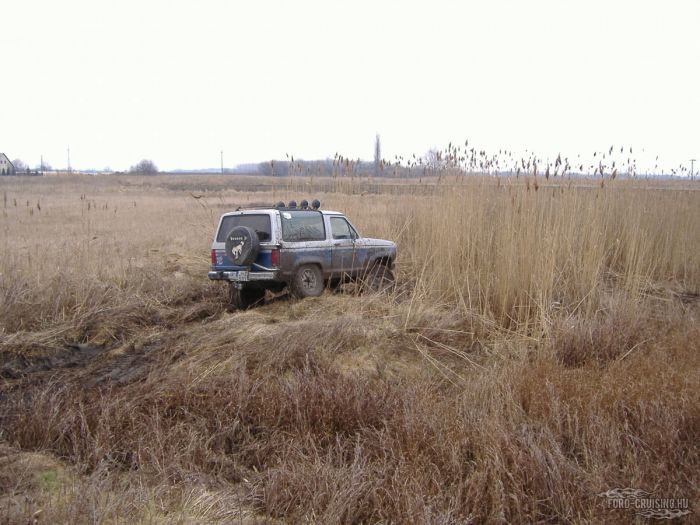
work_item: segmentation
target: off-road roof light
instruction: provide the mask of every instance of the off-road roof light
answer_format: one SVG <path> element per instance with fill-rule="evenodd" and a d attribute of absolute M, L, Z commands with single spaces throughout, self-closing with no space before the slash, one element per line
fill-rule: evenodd
<path fill-rule="evenodd" d="M 300 202 L 298 207 L 295 200 L 290 200 L 287 205 L 282 200 L 273 205 L 265 204 L 250 205 L 237 207 L 235 211 L 270 209 L 285 210 L 307 210 L 320 211 L 320 202 L 318 199 L 314 199 L 310 206 L 306 198 Z"/>

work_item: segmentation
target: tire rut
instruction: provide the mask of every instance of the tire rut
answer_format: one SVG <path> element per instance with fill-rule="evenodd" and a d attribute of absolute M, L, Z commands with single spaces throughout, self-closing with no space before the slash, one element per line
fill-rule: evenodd
<path fill-rule="evenodd" d="M 50 381 L 59 381 L 63 383 L 77 382 L 85 387 L 123 386 L 146 378 L 154 366 L 162 362 L 162 350 L 188 332 L 193 325 L 209 324 L 219 319 L 220 315 L 208 316 L 200 314 L 199 309 L 182 308 L 182 321 L 175 325 L 163 326 L 163 331 L 153 334 L 154 326 L 148 326 L 128 339 L 108 345 L 101 345 L 86 343 L 71 343 L 60 345 L 44 345 L 33 347 L 31 353 L 23 351 L 22 348 L 0 344 L 0 393 L 35 387 Z M 175 362 L 182 355 L 175 355 L 169 357 L 169 362 Z"/>

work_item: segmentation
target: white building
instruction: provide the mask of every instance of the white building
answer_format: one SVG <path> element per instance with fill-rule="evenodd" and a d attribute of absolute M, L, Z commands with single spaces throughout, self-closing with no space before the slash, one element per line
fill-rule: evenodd
<path fill-rule="evenodd" d="M 0 153 L 0 175 L 12 175 L 16 174 L 16 170 L 14 166 L 7 156 L 3 153 Z"/>

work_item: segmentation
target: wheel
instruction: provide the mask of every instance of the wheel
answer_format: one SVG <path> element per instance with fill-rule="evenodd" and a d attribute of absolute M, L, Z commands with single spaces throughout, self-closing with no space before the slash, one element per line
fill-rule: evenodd
<path fill-rule="evenodd" d="M 229 283 L 229 306 L 233 309 L 245 310 L 261 302 L 265 297 L 264 289 L 252 287 L 243 287 L 241 290 L 232 283 Z"/>
<path fill-rule="evenodd" d="M 257 257 L 259 251 L 260 243 L 256 232 L 251 228 L 244 226 L 236 226 L 227 234 L 225 242 L 225 252 L 230 262 L 233 264 L 241 266 L 247 266 L 253 263 Z"/>
<path fill-rule="evenodd" d="M 392 290 L 395 284 L 395 278 L 392 270 L 383 264 L 376 264 L 367 271 L 361 283 L 361 291 L 370 291 L 376 293 L 382 293 Z"/>
<path fill-rule="evenodd" d="M 324 287 L 323 275 L 321 269 L 315 265 L 304 265 L 298 268 L 290 284 L 290 287 L 293 295 L 298 298 L 312 297 L 316 297 L 322 294 Z"/>

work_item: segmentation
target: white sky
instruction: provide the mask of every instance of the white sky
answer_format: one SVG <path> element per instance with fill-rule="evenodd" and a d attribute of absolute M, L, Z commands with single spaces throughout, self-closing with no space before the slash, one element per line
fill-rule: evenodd
<path fill-rule="evenodd" d="M 286 153 L 305 159 L 332 157 L 336 151 L 352 158 L 372 159 L 375 133 L 381 134 L 384 157 L 425 153 L 428 148 L 466 140 L 480 148 L 530 150 L 544 157 L 557 154 L 589 156 L 612 145 L 634 146 L 636 158 L 658 154 L 663 165 L 675 167 L 700 153 L 700 1 L 425 1 L 421 2 L 357 1 L 202 1 L 4 0 L 0 6 L 0 150 L 33 166 L 43 157 L 55 167 L 66 167 L 66 149 L 70 147 L 72 167 L 125 169 L 142 158 L 152 159 L 161 169 L 217 167 L 223 149 L 225 165 L 284 158 Z"/>

